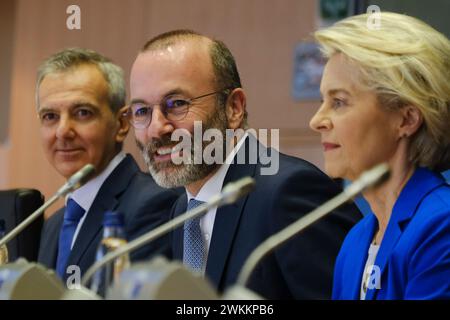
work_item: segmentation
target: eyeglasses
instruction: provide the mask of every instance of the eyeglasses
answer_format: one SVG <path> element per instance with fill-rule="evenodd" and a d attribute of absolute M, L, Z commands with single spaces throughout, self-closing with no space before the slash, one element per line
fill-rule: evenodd
<path fill-rule="evenodd" d="M 153 110 L 155 106 L 159 106 L 166 119 L 170 121 L 180 121 L 186 116 L 190 108 L 196 100 L 217 94 L 226 92 L 228 89 L 217 91 L 192 98 L 184 98 L 177 96 L 170 96 L 165 98 L 158 103 L 157 104 L 149 105 L 139 102 L 134 103 L 130 105 L 128 111 L 124 114 L 127 116 L 130 123 L 135 129 L 144 129 L 148 127 L 151 122 Z"/>

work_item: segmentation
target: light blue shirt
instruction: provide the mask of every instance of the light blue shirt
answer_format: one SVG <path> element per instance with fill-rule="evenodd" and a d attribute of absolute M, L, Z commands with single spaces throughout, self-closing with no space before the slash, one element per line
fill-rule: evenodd
<path fill-rule="evenodd" d="M 90 208 L 96 197 L 101 187 L 105 181 L 112 172 L 126 156 L 124 152 L 122 151 L 113 158 L 105 169 L 101 173 L 78 189 L 71 193 L 65 198 L 67 203 L 68 198 L 72 198 L 75 202 L 85 210 L 85 213 L 78 224 L 76 229 L 72 240 L 71 249 L 72 249 L 78 234 L 86 218 Z"/>

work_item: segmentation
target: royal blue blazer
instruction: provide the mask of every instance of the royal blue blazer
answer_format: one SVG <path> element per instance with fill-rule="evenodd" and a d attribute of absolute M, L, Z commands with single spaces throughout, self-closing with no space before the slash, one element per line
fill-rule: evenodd
<path fill-rule="evenodd" d="M 385 299 L 450 299 L 450 186 L 441 175 L 423 168 L 418 168 L 407 183 L 394 206 L 390 220 L 376 258 L 375 265 L 379 267 L 380 275 L 380 289 L 372 288 L 367 291 L 366 300 Z M 371 213 L 358 223 L 347 236 L 338 255 L 334 273 L 333 299 L 359 299 L 362 276 L 368 254 L 368 249 L 378 226 L 377 218 Z"/>

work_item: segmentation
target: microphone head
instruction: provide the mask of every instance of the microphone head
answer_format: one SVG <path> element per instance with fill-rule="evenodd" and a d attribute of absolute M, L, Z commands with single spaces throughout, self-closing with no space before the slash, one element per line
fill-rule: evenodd
<path fill-rule="evenodd" d="M 244 178 L 228 184 L 223 188 L 222 192 L 223 198 L 221 204 L 229 204 L 233 203 L 242 196 L 246 195 L 254 189 L 255 185 L 255 180 L 250 177 L 244 177 Z"/>
<path fill-rule="evenodd" d="M 95 172 L 95 167 L 91 164 L 86 164 L 86 165 L 70 177 L 67 183 L 70 189 L 69 192 L 77 189 L 91 179 Z"/>

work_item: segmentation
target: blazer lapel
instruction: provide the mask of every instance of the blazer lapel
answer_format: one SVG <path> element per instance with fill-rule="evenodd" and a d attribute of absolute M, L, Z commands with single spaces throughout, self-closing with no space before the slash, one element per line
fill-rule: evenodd
<path fill-rule="evenodd" d="M 172 243 L 173 255 L 173 259 L 183 261 L 183 251 L 184 241 L 183 230 L 183 226 L 181 226 L 172 231 L 173 238 Z M 187 196 L 185 192 L 176 202 L 176 206 L 174 212 L 174 217 L 179 216 L 187 210 Z"/>
<path fill-rule="evenodd" d="M 68 260 L 68 265 L 79 265 L 87 249 L 96 243 L 94 240 L 102 230 L 103 224 L 103 218 L 105 211 L 116 209 L 119 203 L 118 198 L 126 188 L 133 176 L 133 172 L 137 172 L 139 169 L 133 158 L 131 156 L 127 155 L 125 159 L 116 167 L 102 185 L 91 207 L 88 212 L 85 220 L 80 230 Z"/>
<path fill-rule="evenodd" d="M 206 274 L 213 284 L 217 287 L 219 287 L 234 238 L 239 225 L 240 218 L 245 206 L 248 195 L 239 200 L 235 203 L 224 207 L 218 208 L 214 222 L 213 233 L 209 250 L 206 269 Z M 246 176 L 255 176 L 256 164 L 248 164 L 249 146 L 250 136 L 243 145 L 246 149 L 241 148 L 235 158 L 242 152 L 245 152 L 246 160 L 245 164 L 230 164 L 223 186 L 230 182 L 237 180 Z M 255 143 L 259 143 L 253 137 Z"/>
<path fill-rule="evenodd" d="M 107 197 L 109 198 L 96 199 L 92 205 L 80 230 L 78 236 L 76 240 L 73 248 L 69 257 L 68 265 L 80 265 L 80 262 L 87 249 L 95 243 L 97 242 L 93 241 L 102 230 L 103 224 L 103 220 L 104 212 L 108 210 L 113 210 L 117 205 L 117 200 L 113 197 Z"/>
<path fill-rule="evenodd" d="M 360 234 L 359 238 L 353 245 L 355 249 L 348 253 L 352 255 L 347 260 L 349 264 L 344 266 L 346 276 L 344 277 L 345 283 L 345 287 L 350 290 L 351 299 L 360 300 L 360 295 L 361 285 L 364 269 L 368 256 L 368 250 L 378 224 L 376 218 L 373 214 L 368 215 L 362 223 L 364 224 L 362 228 L 365 231 Z"/>
<path fill-rule="evenodd" d="M 385 270 L 388 261 L 390 256 L 402 233 L 396 220 L 396 219 L 389 222 L 388 227 L 383 238 L 382 242 L 376 257 L 375 266 L 379 268 L 380 272 L 380 278 Z M 376 288 L 368 288 L 366 295 L 365 300 L 372 300 L 376 292 Z M 380 283 L 381 285 L 381 279 L 379 279 Z"/>
<path fill-rule="evenodd" d="M 374 264 L 380 268 L 380 274 L 382 279 L 387 266 L 389 259 L 396 245 L 408 223 L 413 217 L 423 199 L 436 188 L 445 183 L 441 178 L 439 178 L 429 170 L 422 168 L 418 168 L 402 190 L 394 206 L 388 225 Z M 373 289 L 368 289 L 366 296 L 366 300 L 376 299 L 379 290 Z"/>
<path fill-rule="evenodd" d="M 54 269 L 56 268 L 59 240 L 59 236 L 63 221 L 65 208 L 64 207 L 55 212 L 54 214 L 46 223 L 44 227 L 44 231 L 42 235 L 42 240 L 40 245 L 40 249 L 39 253 L 38 262 L 43 264 L 48 267 Z M 45 252 L 41 251 L 45 248 Z"/>

